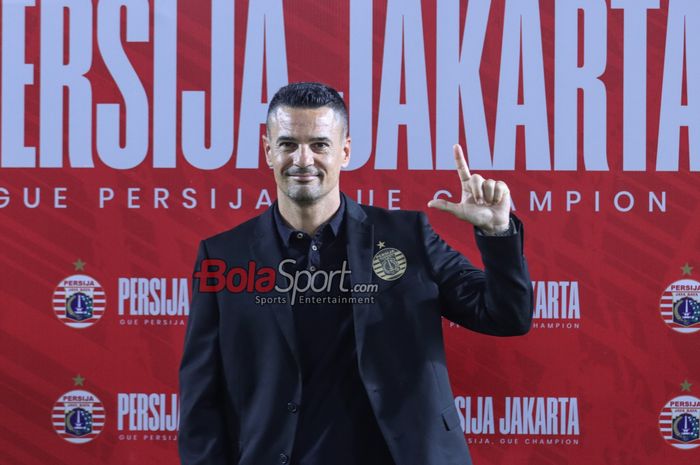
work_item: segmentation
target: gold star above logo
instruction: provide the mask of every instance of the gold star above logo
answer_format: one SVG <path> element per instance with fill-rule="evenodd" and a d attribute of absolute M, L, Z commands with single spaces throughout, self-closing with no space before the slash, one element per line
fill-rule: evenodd
<path fill-rule="evenodd" d="M 384 241 L 380 241 L 377 243 L 377 247 L 380 249 L 384 248 L 385 247 L 385 243 Z"/>
<path fill-rule="evenodd" d="M 74 262 L 73 263 L 74 266 L 76 271 L 83 271 L 86 263 L 79 258 Z"/>
<path fill-rule="evenodd" d="M 79 374 L 77 376 L 72 378 L 75 386 L 84 386 L 84 380 L 86 379 Z"/>
<path fill-rule="evenodd" d="M 681 267 L 682 273 L 683 275 L 687 275 L 690 276 L 692 271 L 693 267 L 691 266 L 687 263 L 685 263 L 685 265 Z"/>
<path fill-rule="evenodd" d="M 691 391 L 690 386 L 691 388 L 692 384 L 688 382 L 687 378 L 682 384 L 681 382 L 681 391 L 686 391 L 690 392 Z"/>

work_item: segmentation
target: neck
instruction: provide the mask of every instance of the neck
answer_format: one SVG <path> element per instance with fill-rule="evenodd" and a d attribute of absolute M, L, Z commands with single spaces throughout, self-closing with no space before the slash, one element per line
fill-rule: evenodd
<path fill-rule="evenodd" d="M 293 228 L 304 232 L 312 236 L 320 226 L 329 220 L 338 209 L 340 205 L 340 194 L 339 190 L 334 190 L 316 202 L 311 204 L 300 204 L 294 201 L 282 193 L 278 191 L 278 208 L 283 219 Z"/>

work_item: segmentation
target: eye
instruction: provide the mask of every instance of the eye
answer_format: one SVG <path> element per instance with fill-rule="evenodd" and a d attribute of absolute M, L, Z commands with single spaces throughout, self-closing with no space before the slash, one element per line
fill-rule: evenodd
<path fill-rule="evenodd" d="M 313 144 L 314 149 L 319 150 L 324 150 L 328 148 L 329 146 L 329 144 L 325 142 L 317 142 Z"/>
<path fill-rule="evenodd" d="M 278 146 L 284 149 L 292 149 L 296 148 L 296 144 L 292 142 L 288 141 L 283 141 L 279 143 Z"/>

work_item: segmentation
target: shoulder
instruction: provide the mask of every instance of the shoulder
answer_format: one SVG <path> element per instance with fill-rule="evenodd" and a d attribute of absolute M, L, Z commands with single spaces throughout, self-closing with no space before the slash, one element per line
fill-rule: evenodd
<path fill-rule="evenodd" d="M 359 206 L 365 214 L 368 222 L 377 225 L 391 225 L 404 228 L 409 227 L 415 227 L 421 223 L 425 217 L 425 213 L 413 210 L 389 210 L 384 208 L 372 206 L 359 205 Z"/>
<path fill-rule="evenodd" d="M 202 242 L 209 253 L 213 251 L 219 252 L 225 249 L 235 248 L 239 245 L 247 245 L 254 236 L 259 222 L 265 213 L 262 213 L 232 228 L 203 239 Z"/>
<path fill-rule="evenodd" d="M 375 236 L 380 237 L 384 240 L 389 240 L 393 243 L 407 247 L 414 247 L 416 242 L 421 243 L 423 242 L 428 221 L 425 213 L 420 211 L 412 210 L 390 210 L 378 207 L 367 206 L 361 205 L 360 208 L 363 212 L 365 216 L 364 223 L 371 224 L 374 229 Z"/>

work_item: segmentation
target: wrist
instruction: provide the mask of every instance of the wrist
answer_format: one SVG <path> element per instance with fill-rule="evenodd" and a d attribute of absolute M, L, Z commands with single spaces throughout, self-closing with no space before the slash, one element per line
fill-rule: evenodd
<path fill-rule="evenodd" d="M 489 236 L 494 236 L 507 234 L 511 230 L 512 224 L 512 220 L 509 218 L 507 222 L 501 224 L 485 225 L 479 227 L 483 234 Z"/>

